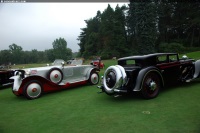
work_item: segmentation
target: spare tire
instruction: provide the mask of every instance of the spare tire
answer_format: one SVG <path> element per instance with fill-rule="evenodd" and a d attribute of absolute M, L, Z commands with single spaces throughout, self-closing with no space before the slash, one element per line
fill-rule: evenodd
<path fill-rule="evenodd" d="M 120 69 L 122 76 L 123 81 L 122 86 L 124 86 L 126 84 L 127 80 L 127 76 L 125 72 L 125 70 L 122 66 L 118 65 L 115 66 L 118 67 Z"/>
<path fill-rule="evenodd" d="M 117 89 L 121 87 L 125 84 L 126 74 L 123 67 L 119 67 L 119 65 L 115 65 L 117 66 L 111 66 L 106 69 L 105 74 L 104 72 L 103 83 L 104 89 L 106 93 L 112 95 L 110 94 L 114 94 L 114 89 Z"/>

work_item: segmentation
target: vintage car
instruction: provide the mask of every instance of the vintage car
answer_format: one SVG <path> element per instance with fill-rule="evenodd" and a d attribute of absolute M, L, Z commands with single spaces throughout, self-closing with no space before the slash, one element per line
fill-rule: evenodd
<path fill-rule="evenodd" d="M 11 79 L 9 78 L 15 75 L 14 74 L 15 70 L 5 69 L 0 69 L 0 87 L 10 85 L 12 85 L 14 81 L 15 80 Z"/>
<path fill-rule="evenodd" d="M 106 66 L 104 64 L 101 60 L 97 59 L 93 59 L 95 60 L 92 60 L 90 64 L 95 66 L 100 69 L 102 69 Z"/>
<path fill-rule="evenodd" d="M 99 70 L 95 66 L 89 65 L 81 65 L 82 63 L 81 61 L 75 60 L 68 66 L 65 66 L 64 62 L 61 63 L 63 64 L 58 65 L 50 66 L 35 68 L 31 68 L 27 69 L 19 70 L 15 72 L 15 76 L 11 77 L 11 79 L 14 79 L 14 82 L 12 90 L 15 95 L 18 96 L 22 95 L 29 99 L 35 99 L 39 97 L 44 93 L 49 92 L 65 89 L 89 83 L 93 85 L 98 84 L 99 80 L 99 73 L 98 75 Z"/>
<path fill-rule="evenodd" d="M 183 56 L 180 60 L 177 53 L 155 53 L 153 54 L 144 55 L 138 56 L 134 56 L 126 57 L 118 59 L 118 65 L 114 65 L 107 68 L 102 78 L 101 85 L 97 87 L 103 90 L 101 91 L 110 95 L 114 95 L 118 96 L 126 93 L 135 92 L 139 92 L 145 99 L 149 99 L 154 98 L 159 94 L 160 89 L 164 87 L 165 85 L 170 84 L 174 82 L 190 82 L 190 81 L 200 77 L 200 60 L 195 61 L 195 60 L 187 58 L 187 56 Z"/>

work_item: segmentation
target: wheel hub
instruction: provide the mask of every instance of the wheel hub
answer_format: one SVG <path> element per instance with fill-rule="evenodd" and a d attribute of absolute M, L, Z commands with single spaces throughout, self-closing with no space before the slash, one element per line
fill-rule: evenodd
<path fill-rule="evenodd" d="M 111 88 L 115 85 L 116 81 L 116 76 L 114 72 L 112 71 L 108 73 L 106 77 L 106 83 L 109 88 Z"/>
<path fill-rule="evenodd" d="M 156 90 L 157 86 L 155 82 L 153 81 L 151 81 L 150 84 L 150 86 L 149 86 L 152 91 Z"/>
<path fill-rule="evenodd" d="M 56 74 L 55 73 L 54 78 L 58 78 L 58 74 Z"/>
<path fill-rule="evenodd" d="M 32 91 L 32 92 L 36 92 L 37 90 L 37 88 L 33 88 Z"/>

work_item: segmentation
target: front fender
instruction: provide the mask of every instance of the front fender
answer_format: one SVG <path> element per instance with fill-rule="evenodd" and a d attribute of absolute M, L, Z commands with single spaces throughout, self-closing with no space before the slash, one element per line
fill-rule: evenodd
<path fill-rule="evenodd" d="M 22 79 L 20 75 L 16 75 L 9 78 L 14 80 L 13 87 L 12 86 L 13 91 L 18 91 L 21 85 L 22 81 Z"/>
<path fill-rule="evenodd" d="M 134 88 L 133 91 L 140 91 L 142 88 L 141 87 L 143 83 L 143 81 L 146 75 L 150 72 L 154 72 L 158 74 L 161 79 L 162 83 L 161 82 L 162 86 L 164 86 L 164 82 L 163 77 L 160 71 L 158 71 L 160 70 L 155 67 L 151 66 L 152 67 L 148 67 L 141 70 L 140 71 L 136 80 L 136 83 Z"/>
<path fill-rule="evenodd" d="M 197 60 L 195 63 L 195 72 L 193 78 L 193 79 L 198 78 L 200 77 L 200 60 Z"/>
<path fill-rule="evenodd" d="M 32 76 L 29 76 L 23 79 L 20 78 L 20 76 L 16 76 L 10 77 L 13 79 L 14 77 L 13 91 L 18 92 L 16 93 L 20 95 L 23 94 L 23 89 L 26 85 L 27 83 L 33 80 L 36 80 L 42 83 L 42 86 L 46 88 L 44 91 L 45 92 L 47 92 L 53 90 L 52 88 L 53 88 L 57 87 L 58 89 L 58 85 L 40 76 L 36 75 Z"/>
<path fill-rule="evenodd" d="M 91 78 L 90 77 L 90 75 L 92 71 L 97 72 L 101 71 L 97 68 L 91 68 L 87 71 L 86 78 L 87 79 Z"/>

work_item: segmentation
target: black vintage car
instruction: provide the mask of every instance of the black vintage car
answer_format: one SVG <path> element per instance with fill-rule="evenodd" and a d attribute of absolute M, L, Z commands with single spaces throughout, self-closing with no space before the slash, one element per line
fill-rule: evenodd
<path fill-rule="evenodd" d="M 155 53 L 153 54 L 144 55 L 138 56 L 134 56 L 126 57 L 118 59 L 118 65 L 108 67 L 105 72 L 102 78 L 101 86 L 97 86 L 103 90 L 101 91 L 111 95 L 120 95 L 124 93 L 139 91 L 145 99 L 149 99 L 154 98 L 159 94 L 160 89 L 164 87 L 167 84 L 174 82 L 189 82 L 192 80 L 200 77 L 200 60 L 195 61 L 195 60 L 187 58 L 187 56 L 183 56 L 180 60 L 177 53 Z"/>
<path fill-rule="evenodd" d="M 10 85 L 12 85 L 14 81 L 13 79 L 8 79 L 13 76 L 14 76 L 14 72 L 16 72 L 14 70 L 0 69 L 0 87 Z"/>

